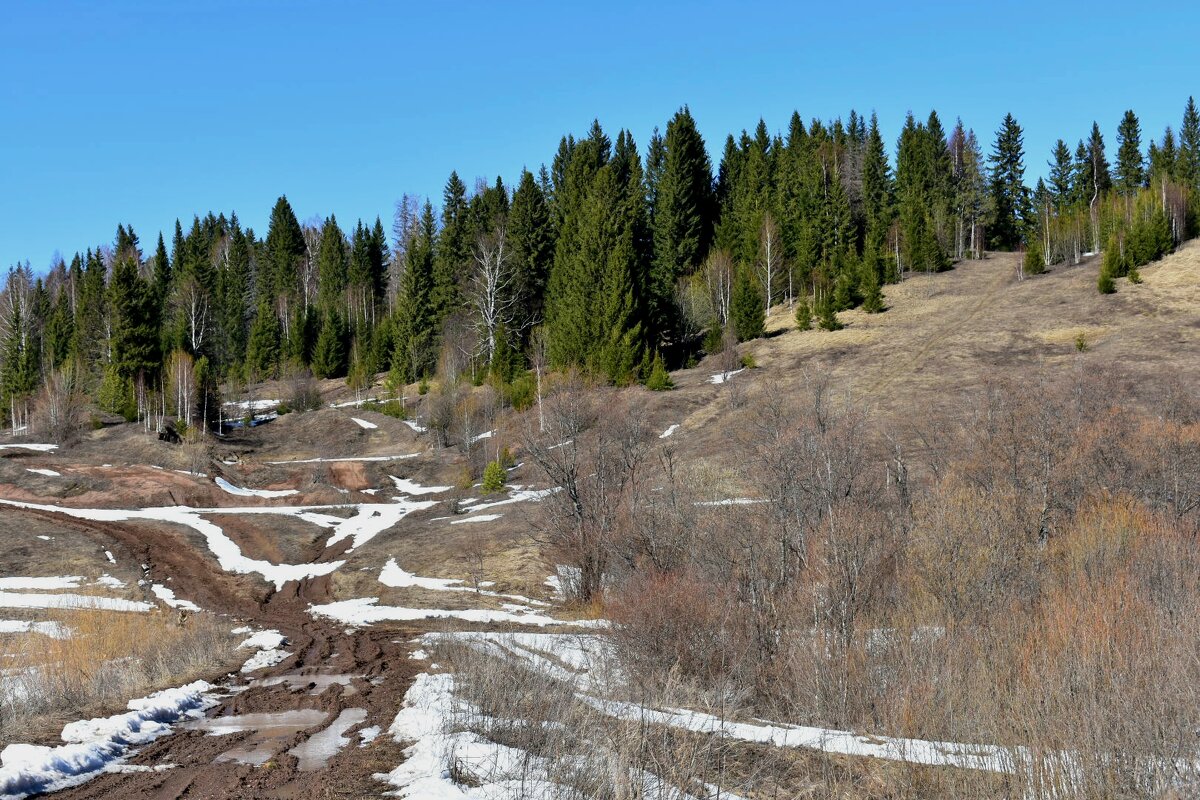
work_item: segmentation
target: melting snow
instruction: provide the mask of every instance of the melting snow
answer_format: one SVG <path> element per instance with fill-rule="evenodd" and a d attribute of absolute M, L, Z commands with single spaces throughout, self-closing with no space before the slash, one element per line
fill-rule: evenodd
<path fill-rule="evenodd" d="M 419 434 L 423 434 L 427 432 L 428 428 L 420 425 L 415 422 L 407 419 L 402 421 L 416 433 Z"/>
<path fill-rule="evenodd" d="M 254 489 L 247 488 L 234 485 L 222 477 L 217 477 L 215 480 L 216 485 L 228 493 L 236 496 L 270 498 L 276 498 L 289 496 L 298 494 L 298 490 L 291 489 L 287 490 L 276 490 Z"/>
<path fill-rule="evenodd" d="M 165 690 L 128 703 L 129 712 L 107 717 L 70 723 L 64 727 L 61 735 L 65 744 L 53 747 L 11 743 L 0 752 L 0 798 L 16 798 L 59 790 L 83 783 L 126 754 L 131 747 L 147 743 L 170 732 L 172 724 L 182 719 L 202 717 L 204 711 L 217 703 L 209 693 L 212 687 L 206 682 L 198 681 L 182 687 Z"/>
<path fill-rule="evenodd" d="M 718 385 L 724 383 L 736 375 L 744 371 L 744 367 L 736 370 L 719 373 L 712 375 L 708 380 L 709 383 Z"/>
<path fill-rule="evenodd" d="M 49 477 L 61 477 L 61 473 L 51 469 L 41 468 L 26 468 L 26 471 L 37 474 Z"/>
<path fill-rule="evenodd" d="M 359 426 L 364 429 L 377 429 L 378 425 L 369 421 L 359 418 L 355 417 L 351 417 L 352 421 L 353 421 Z"/>
<path fill-rule="evenodd" d="M 57 639 L 69 638 L 70 630 L 57 622 L 49 621 L 35 622 L 19 620 L 0 620 L 0 633 L 37 633 Z"/>
<path fill-rule="evenodd" d="M 679 424 L 671 424 L 659 437 L 660 439 L 664 439 L 669 437 L 673 435 L 680 426 Z"/>
<path fill-rule="evenodd" d="M 273 461 L 268 463 L 274 465 L 317 463 L 354 462 L 382 462 L 419 457 L 420 453 L 407 454 L 384 456 L 344 457 L 323 457 L 307 459 L 284 461 Z"/>
<path fill-rule="evenodd" d="M 153 605 L 149 603 L 102 596 L 70 594 L 53 594 L 19 593 L 0 591 L 0 608 L 74 609 L 89 609 L 119 611 L 146 612 L 153 609 Z"/>
<path fill-rule="evenodd" d="M 0 577 L 0 590 L 26 589 L 47 590 L 78 588 L 79 582 L 83 580 L 82 576 L 30 577 L 15 577 Z"/>
<path fill-rule="evenodd" d="M 58 448 L 58 444 L 36 444 L 20 443 L 18 444 L 0 444 L 0 450 L 8 448 L 13 448 L 24 449 L 41 452 L 48 452 Z"/>
<path fill-rule="evenodd" d="M 536 490 L 514 486 L 513 490 L 508 498 L 502 500 L 480 503 L 462 508 L 463 513 L 469 514 L 488 509 L 509 504 L 528 501 L 539 501 L 552 494 L 561 490 L 561 487 L 553 487 L 548 489 Z"/>
<path fill-rule="evenodd" d="M 239 644 L 239 648 L 258 648 L 257 652 L 247 660 L 241 669 L 244 674 L 275 665 L 293 655 L 279 648 L 286 643 L 285 637 L 275 630 L 266 630 L 254 634 Z"/>
<path fill-rule="evenodd" d="M 448 491 L 454 487 L 448 486 L 423 486 L 417 482 L 406 479 L 393 476 L 389 476 L 395 485 L 397 490 L 405 494 L 414 495 L 434 494 Z"/>
<path fill-rule="evenodd" d="M 321 605 L 314 605 L 309 609 L 312 614 L 330 618 L 349 625 L 364 625 L 384 621 L 410 621 L 435 618 L 449 618 L 478 623 L 500 622 L 539 626 L 569 624 L 598 625 L 596 621 L 580 623 L 566 622 L 545 615 L 483 609 L 456 610 L 412 608 L 377 605 L 379 598 L 357 598 Z"/>
<path fill-rule="evenodd" d="M 493 521 L 503 516 L 502 514 L 486 514 L 460 519 L 452 520 L 450 524 L 463 524 L 468 523 Z"/>
<path fill-rule="evenodd" d="M 189 601 L 176 598 L 173 590 L 160 584 L 153 584 L 151 590 L 156 597 L 169 607 L 192 612 L 199 612 L 203 610 L 200 607 Z"/>

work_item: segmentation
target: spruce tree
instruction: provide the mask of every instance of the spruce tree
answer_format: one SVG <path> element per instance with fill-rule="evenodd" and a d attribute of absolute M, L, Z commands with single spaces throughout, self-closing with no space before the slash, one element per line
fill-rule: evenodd
<path fill-rule="evenodd" d="M 795 319 L 798 331 L 807 331 L 812 329 L 812 315 L 808 295 L 804 294 L 797 301 L 796 306 Z"/>
<path fill-rule="evenodd" d="M 1185 186 L 1193 191 L 1200 191 L 1200 111 L 1198 111 L 1193 97 L 1189 97 L 1178 136 L 1178 153 L 1176 161 L 1176 175 Z"/>
<path fill-rule="evenodd" d="M 544 298 L 549 271 L 554 258 L 554 239 L 549 206 L 543 193 L 531 172 L 524 169 L 514 194 L 508 217 L 507 238 L 511 253 L 518 310 L 518 322 L 523 336 L 542 320 L 544 312 Z"/>
<path fill-rule="evenodd" d="M 280 360 L 282 332 L 277 316 L 264 297 L 259 303 L 255 318 L 249 332 L 245 362 L 248 380 L 262 380 L 274 375 Z"/>
<path fill-rule="evenodd" d="M 1109 163 L 1105 154 L 1105 145 L 1098 123 L 1094 122 L 1087 146 L 1088 157 L 1092 172 L 1093 187 L 1101 198 L 1112 186 L 1112 180 Z"/>
<path fill-rule="evenodd" d="M 652 211 L 654 256 L 650 284 L 650 321 L 655 333 L 661 335 L 675 330 L 674 296 L 677 279 L 695 269 L 704 258 L 712 237 L 713 194 L 711 165 L 704 142 L 686 105 L 667 123 L 661 176 L 654 176 L 656 183 L 653 190 L 654 204 Z"/>
<path fill-rule="evenodd" d="M 265 263 L 261 269 L 258 290 L 272 300 L 280 295 L 293 296 L 299 280 L 299 268 L 306 251 L 303 231 L 286 196 L 280 196 L 271 213 L 265 245 Z"/>
<path fill-rule="evenodd" d="M 673 389 L 674 385 L 666 368 L 660 353 L 656 351 L 649 375 L 646 381 L 646 387 L 652 391 L 664 391 Z"/>
<path fill-rule="evenodd" d="M 995 214 L 991 230 L 992 247 L 1010 250 L 1020 245 L 1022 228 L 1027 215 L 1028 191 L 1023 182 L 1024 172 L 1022 130 L 1011 113 L 1005 116 L 990 157 L 992 196 Z"/>
<path fill-rule="evenodd" d="M 112 364 L 123 378 L 134 379 L 140 375 L 148 377 L 155 373 L 160 362 L 157 306 L 152 287 L 139 277 L 136 256 L 129 254 L 116 260 L 107 291 L 110 314 Z"/>
<path fill-rule="evenodd" d="M 461 301 L 459 284 L 470 257 L 471 246 L 465 186 L 455 171 L 451 173 L 443 192 L 442 224 L 435 256 L 431 300 L 437 324 L 459 307 Z"/>
<path fill-rule="evenodd" d="M 1056 206 L 1060 209 L 1070 203 L 1074 173 L 1070 149 L 1062 138 L 1058 139 L 1052 152 L 1052 157 L 1048 164 L 1050 168 L 1049 177 L 1049 184 Z"/>
<path fill-rule="evenodd" d="M 1144 185 L 1145 175 L 1144 163 L 1141 149 L 1141 133 L 1138 119 L 1132 110 L 1127 109 L 1117 130 L 1118 149 L 1115 182 L 1117 189 L 1125 196 L 1131 196 Z"/>
<path fill-rule="evenodd" d="M 346 375 L 346 344 L 347 332 L 341 315 L 336 309 L 326 313 L 314 350 L 312 362 L 312 371 L 317 378 L 336 378 Z"/>
<path fill-rule="evenodd" d="M 742 342 L 762 336 L 764 332 L 765 320 L 762 297 L 748 269 L 740 269 L 733 291 L 730 306 L 730 315 L 738 341 Z"/>
<path fill-rule="evenodd" d="M 322 225 L 317 254 L 317 277 L 318 281 L 317 302 L 322 314 L 328 315 L 343 308 L 345 304 L 345 295 L 348 283 L 349 257 L 345 237 L 335 218 L 332 214 Z M 363 256 L 365 261 L 365 240 Z M 362 232 L 361 222 L 358 229 Z"/>
<path fill-rule="evenodd" d="M 172 277 L 171 264 L 168 257 L 163 237 L 160 232 L 157 242 L 154 259 L 153 270 L 155 295 L 160 303 L 167 298 Z"/>

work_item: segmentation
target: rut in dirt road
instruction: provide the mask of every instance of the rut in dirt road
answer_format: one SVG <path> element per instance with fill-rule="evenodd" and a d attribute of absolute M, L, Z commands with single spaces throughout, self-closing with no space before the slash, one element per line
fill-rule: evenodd
<path fill-rule="evenodd" d="M 254 626 L 279 630 L 288 639 L 283 649 L 292 655 L 275 666 L 220 681 L 221 702 L 201 720 L 179 725 L 171 734 L 139 750 L 121 766 L 78 787 L 53 794 L 57 798 L 355 798 L 380 796 L 385 786 L 371 776 L 389 770 L 404 759 L 402 748 L 386 735 L 375 737 L 390 725 L 419 666 L 409 658 L 409 641 L 420 631 L 410 628 L 346 630 L 334 624 L 310 618 L 306 610 L 308 599 L 325 595 L 324 579 L 287 586 L 263 606 Z"/>

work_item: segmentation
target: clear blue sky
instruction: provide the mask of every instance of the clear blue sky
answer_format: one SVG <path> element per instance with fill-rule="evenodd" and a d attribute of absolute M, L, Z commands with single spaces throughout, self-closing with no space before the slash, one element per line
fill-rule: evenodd
<path fill-rule="evenodd" d="M 627 126 L 642 146 L 680 104 L 689 104 L 715 157 L 727 133 L 753 127 L 761 115 L 776 132 L 797 108 L 806 119 L 877 110 L 886 139 L 893 143 L 907 109 L 923 118 L 933 106 L 949 127 L 959 115 L 988 146 L 1003 115 L 1011 110 L 1025 129 L 1027 172 L 1036 180 L 1058 135 L 1075 143 L 1097 118 L 1114 153 L 1116 124 L 1123 110 L 1132 106 L 1142 119 L 1144 137 L 1178 124 L 1187 95 L 1200 93 L 1200 4 L 1179 2 L 1149 12 L 1130 2 L 842 3 L 579 3 L 219 2 L 45 2 L 5 0 L 0 48 L 0 269 L 26 259 L 43 272 L 56 250 L 69 254 L 113 239 L 117 222 L 132 223 L 149 252 L 160 229 L 169 236 L 175 218 L 231 209 L 262 235 L 275 197 L 286 192 L 301 220 L 334 212 L 344 225 L 381 215 L 389 229 L 395 201 L 404 191 L 437 197 L 452 168 L 471 186 L 477 176 L 513 178 L 549 159 L 563 132 L 584 132 L 594 116 L 613 132 Z"/>

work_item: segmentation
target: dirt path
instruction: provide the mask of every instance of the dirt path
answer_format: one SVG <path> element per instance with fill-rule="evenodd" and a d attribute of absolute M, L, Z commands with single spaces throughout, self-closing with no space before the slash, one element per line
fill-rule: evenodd
<path fill-rule="evenodd" d="M 227 684 L 228 696 L 206 718 L 234 723 L 246 715 L 274 715 L 246 718 L 250 729 L 219 735 L 182 726 L 172 734 L 140 750 L 127 762 L 135 771 L 103 775 L 79 787 L 53 795 L 59 798 L 346 798 L 380 797 L 386 786 L 373 778 L 373 773 L 389 771 L 404 759 L 400 747 L 384 734 L 364 748 L 358 731 L 375 727 L 385 734 L 419 665 L 409 658 L 408 641 L 416 631 L 374 628 L 347 633 L 333 625 L 304 619 L 291 612 L 264 615 L 260 624 L 277 628 L 290 638 L 286 648 L 296 655 L 273 668 L 255 672 L 251 681 L 239 675 Z M 310 741 L 320 741 L 320 734 L 337 720 L 352 720 L 354 724 L 343 734 L 349 741 L 325 763 L 303 763 L 292 750 Z M 149 770 L 164 765 L 176 765 L 158 772 Z M 302 712 L 282 717 L 280 712 Z"/>
<path fill-rule="evenodd" d="M 173 588 L 207 608 L 261 629 L 275 629 L 288 638 L 282 649 L 293 655 L 277 665 L 245 675 L 209 676 L 210 682 L 220 687 L 221 704 L 207 712 L 206 722 L 245 723 L 245 729 L 217 735 L 199 725 L 182 724 L 171 734 L 137 751 L 116 773 L 105 773 L 78 787 L 52 794 L 57 798 L 355 798 L 380 797 L 387 787 L 372 776 L 390 770 L 404 759 L 400 746 L 384 734 L 365 746 L 360 731 L 371 728 L 385 734 L 421 664 L 410 659 L 410 641 L 421 629 L 411 626 L 378 626 L 353 631 L 309 615 L 308 606 L 330 599 L 329 577 L 289 583 L 276 593 L 257 580 L 225 573 L 192 545 L 182 527 L 99 522 L 69 518 L 46 511 L 24 510 L 16 513 L 48 518 L 137 558 L 154 575 L 171 576 Z M 328 761 L 321 758 L 323 740 L 333 745 Z M 341 548 L 333 548 L 326 556 L 333 559 Z"/>

